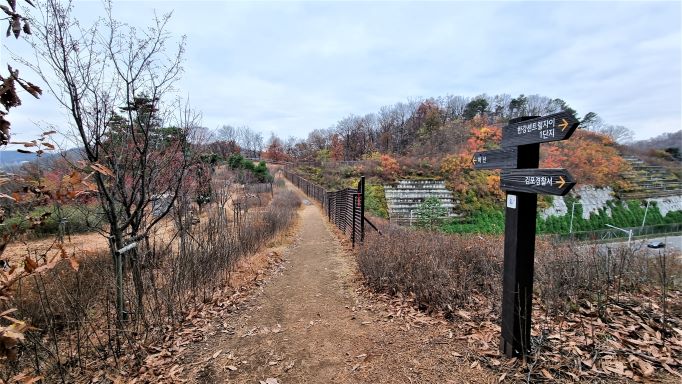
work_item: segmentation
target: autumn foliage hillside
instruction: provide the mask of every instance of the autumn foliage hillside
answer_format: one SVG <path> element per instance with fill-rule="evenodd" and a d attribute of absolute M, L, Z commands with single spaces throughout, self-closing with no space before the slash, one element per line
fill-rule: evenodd
<path fill-rule="evenodd" d="M 581 184 L 612 188 L 617 191 L 628 187 L 621 175 L 628 170 L 628 163 L 619 155 L 622 148 L 615 140 L 625 140 L 633 134 L 625 127 L 608 125 L 593 111 L 581 116 L 563 100 L 539 95 L 521 95 L 514 97 L 504 94 L 491 96 L 483 94 L 472 98 L 453 95 L 435 98 L 415 99 L 382 107 L 375 113 L 347 116 L 328 129 L 311 131 L 306 140 L 291 138 L 284 140 L 272 136 L 264 152 L 265 157 L 274 161 L 288 160 L 299 165 L 299 170 L 309 178 L 331 189 L 353 185 L 360 175 L 365 175 L 373 186 L 394 182 L 399 179 L 434 178 L 446 180 L 460 204 L 461 213 L 488 211 L 501 206 L 502 192 L 499 188 L 499 171 L 474 171 L 471 160 L 474 152 L 499 148 L 501 141 L 501 130 L 509 120 L 522 116 L 540 116 L 563 111 L 571 113 L 581 122 L 579 128 L 569 140 L 541 145 L 541 167 L 567 168 Z"/>
<path fill-rule="evenodd" d="M 301 163 L 298 170 L 311 179 L 331 189 L 353 185 L 360 175 L 366 175 L 371 185 L 381 185 L 391 183 L 401 179 L 435 178 L 445 180 L 449 189 L 453 190 L 454 198 L 460 202 L 459 212 L 466 215 L 497 210 L 501 207 L 504 194 L 500 187 L 500 172 L 496 170 L 474 170 L 472 160 L 475 152 L 499 148 L 501 140 L 501 124 L 488 124 L 485 118 L 476 117 L 462 124 L 467 132 L 457 150 L 432 153 L 428 156 L 398 155 L 375 151 L 357 161 L 341 162 L 328 161 L 324 162 Z M 582 184 L 613 188 L 617 190 L 627 187 L 621 175 L 630 168 L 628 164 L 620 155 L 617 144 L 607 136 L 594 132 L 578 129 L 570 140 L 555 143 L 543 144 L 541 148 L 541 168 L 566 168 Z"/>
<path fill-rule="evenodd" d="M 626 186 L 621 174 L 629 169 L 629 165 L 620 155 L 614 141 L 607 137 L 598 133 L 579 130 L 569 140 L 541 145 L 541 168 L 566 168 L 582 184 L 619 189 Z M 501 128 L 482 124 L 471 128 L 469 137 L 463 150 L 456 154 L 446 156 L 441 162 L 440 175 L 448 181 L 451 188 L 461 199 L 465 210 L 477 210 L 497 206 L 504 194 L 499 187 L 499 170 L 473 170 L 472 157 L 475 152 L 498 148 L 501 140 Z"/>
<path fill-rule="evenodd" d="M 601 187 L 611 186 L 618 190 L 627 187 L 621 175 L 630 169 L 628 163 L 622 158 L 614 141 L 608 137 L 600 134 L 583 130 L 579 130 L 568 140 L 542 146 L 542 152 L 541 167 L 548 168 L 568 168 L 579 183 Z"/>

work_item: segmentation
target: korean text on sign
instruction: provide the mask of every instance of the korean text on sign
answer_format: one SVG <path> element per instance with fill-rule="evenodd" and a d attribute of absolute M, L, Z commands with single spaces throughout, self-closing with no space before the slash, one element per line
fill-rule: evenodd
<path fill-rule="evenodd" d="M 545 186 L 549 186 L 553 185 L 553 179 L 550 175 L 550 177 L 546 176 L 526 176 L 525 179 L 525 184 L 528 185 Z"/>
<path fill-rule="evenodd" d="M 554 128 L 555 124 L 555 120 L 553 117 L 552 119 L 542 120 L 542 121 L 525 124 L 517 127 L 517 134 L 520 135 L 536 131 L 542 131 L 549 128 Z"/>

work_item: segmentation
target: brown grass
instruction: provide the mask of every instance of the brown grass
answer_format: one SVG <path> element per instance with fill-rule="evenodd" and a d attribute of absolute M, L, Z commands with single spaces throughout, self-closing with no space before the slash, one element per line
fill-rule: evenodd
<path fill-rule="evenodd" d="M 234 287 L 238 288 L 260 274 L 278 257 L 269 253 L 250 260 L 255 263 L 247 267 L 245 257 L 255 254 L 293 225 L 301 202 L 296 194 L 288 190 L 278 190 L 268 206 L 250 209 L 237 224 L 221 209 L 206 209 L 200 222 L 181 229 L 174 229 L 172 220 L 147 243 L 141 242 L 137 253 L 138 265 L 126 262 L 124 288 L 128 320 L 122 323 L 116 321 L 114 300 L 115 294 L 113 263 L 107 249 L 97 248 L 98 242 L 87 243 L 88 236 L 83 236 L 82 246 L 94 245 L 94 249 L 81 259 L 77 273 L 66 261 L 47 271 L 19 282 L 14 303 L 0 303 L 0 313 L 9 306 L 18 308 L 17 317 L 27 320 L 38 329 L 30 332 L 21 352 L 23 359 L 8 372 L 0 375 L 1 381 L 28 367 L 50 378 L 49 382 L 73 382 L 77 376 L 85 374 L 93 363 L 129 369 L 139 365 L 145 354 L 143 346 L 160 339 L 183 320 L 194 307 L 211 301 L 216 293 Z M 133 284 L 134 273 L 138 273 L 141 284 Z"/>
<path fill-rule="evenodd" d="M 680 285 L 682 262 L 681 254 L 663 250 L 659 253 L 613 245 L 594 245 L 553 241 L 549 238 L 539 238 L 536 245 L 532 337 L 533 355 L 513 363 L 511 368 L 490 357 L 499 355 L 492 341 L 499 337 L 503 249 L 502 236 L 451 235 L 384 226 L 382 236 L 368 232 L 365 245 L 357 252 L 359 268 L 367 285 L 374 290 L 412 300 L 419 308 L 439 312 L 456 321 L 463 333 L 460 337 L 467 339 L 479 355 L 477 360 L 511 379 L 527 381 L 544 380 L 552 376 L 599 382 L 629 378 L 653 378 L 649 367 L 654 367 L 656 379 L 670 380 L 672 369 L 680 369 L 682 363 L 671 359 L 682 352 L 682 292 Z"/>
<path fill-rule="evenodd" d="M 417 303 L 422 308 L 432 310 L 442 310 L 448 313 L 457 308 L 471 304 L 473 292 L 490 296 L 501 295 L 500 285 L 498 280 L 501 275 L 501 259 L 498 255 L 502 245 L 500 237 L 483 237 L 470 235 L 456 236 L 415 230 L 392 226 L 384 229 L 382 237 L 375 233 L 368 233 L 366 244 L 360 251 L 358 257 L 359 268 L 370 286 L 379 291 L 386 291 L 392 294 L 398 293 L 414 295 Z"/>

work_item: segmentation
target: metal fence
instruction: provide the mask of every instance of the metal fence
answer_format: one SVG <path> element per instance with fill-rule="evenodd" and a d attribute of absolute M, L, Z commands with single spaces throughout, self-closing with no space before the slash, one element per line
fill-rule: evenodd
<path fill-rule="evenodd" d="M 604 241 L 615 238 L 629 238 L 628 233 L 632 231 L 631 238 L 662 236 L 670 236 L 682 233 L 682 223 L 670 223 L 666 224 L 651 225 L 642 227 L 632 227 L 617 229 L 607 229 L 558 234 L 556 236 L 562 240 L 597 241 L 604 240 Z"/>
<path fill-rule="evenodd" d="M 283 169 L 282 171 L 285 177 L 305 193 L 309 197 L 319 202 L 324 210 L 329 220 L 350 237 L 353 247 L 356 243 L 364 241 L 365 227 L 366 222 L 373 228 L 377 229 L 365 216 L 365 177 L 361 177 L 356 189 L 351 188 L 335 191 L 328 191 L 324 188 L 298 175 L 287 170 Z"/>
<path fill-rule="evenodd" d="M 250 193 L 273 193 L 273 185 L 270 181 L 270 183 L 263 183 L 247 184 L 244 186 L 245 190 L 245 192 Z"/>

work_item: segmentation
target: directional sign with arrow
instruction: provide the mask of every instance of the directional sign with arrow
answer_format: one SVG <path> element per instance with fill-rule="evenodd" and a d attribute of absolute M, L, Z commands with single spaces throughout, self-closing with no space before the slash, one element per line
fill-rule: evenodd
<path fill-rule="evenodd" d="M 505 210 L 505 228 L 500 351 L 508 357 L 525 355 L 531 352 L 531 328 L 533 289 L 533 270 L 535 250 L 537 206 L 537 194 L 565 195 L 575 186 L 576 181 L 566 169 L 538 169 L 541 143 L 557 141 L 568 139 L 580 123 L 570 112 L 562 112 L 542 117 L 524 116 L 512 120 L 503 128 L 501 149 L 475 153 L 471 161 L 475 169 L 490 169 L 501 168 L 500 187 L 507 192 L 507 202 Z"/>
<path fill-rule="evenodd" d="M 531 119 L 507 125 L 503 128 L 502 143 L 502 147 L 512 147 L 522 145 L 548 142 L 564 140 L 568 139 L 579 125 L 579 121 L 571 113 L 563 111 L 559 113 Z"/>
<path fill-rule="evenodd" d="M 576 182 L 572 175 L 566 169 L 519 169 L 517 170 L 506 170 L 502 171 L 500 181 L 501 189 L 509 191 L 532 193 L 538 193 L 564 196 L 572 189 Z"/>
<path fill-rule="evenodd" d="M 513 169 L 517 167 L 517 161 L 518 151 L 516 147 L 512 147 L 510 148 L 506 148 L 474 153 L 472 160 L 473 165 L 475 169 L 490 169 L 509 168 Z"/>

